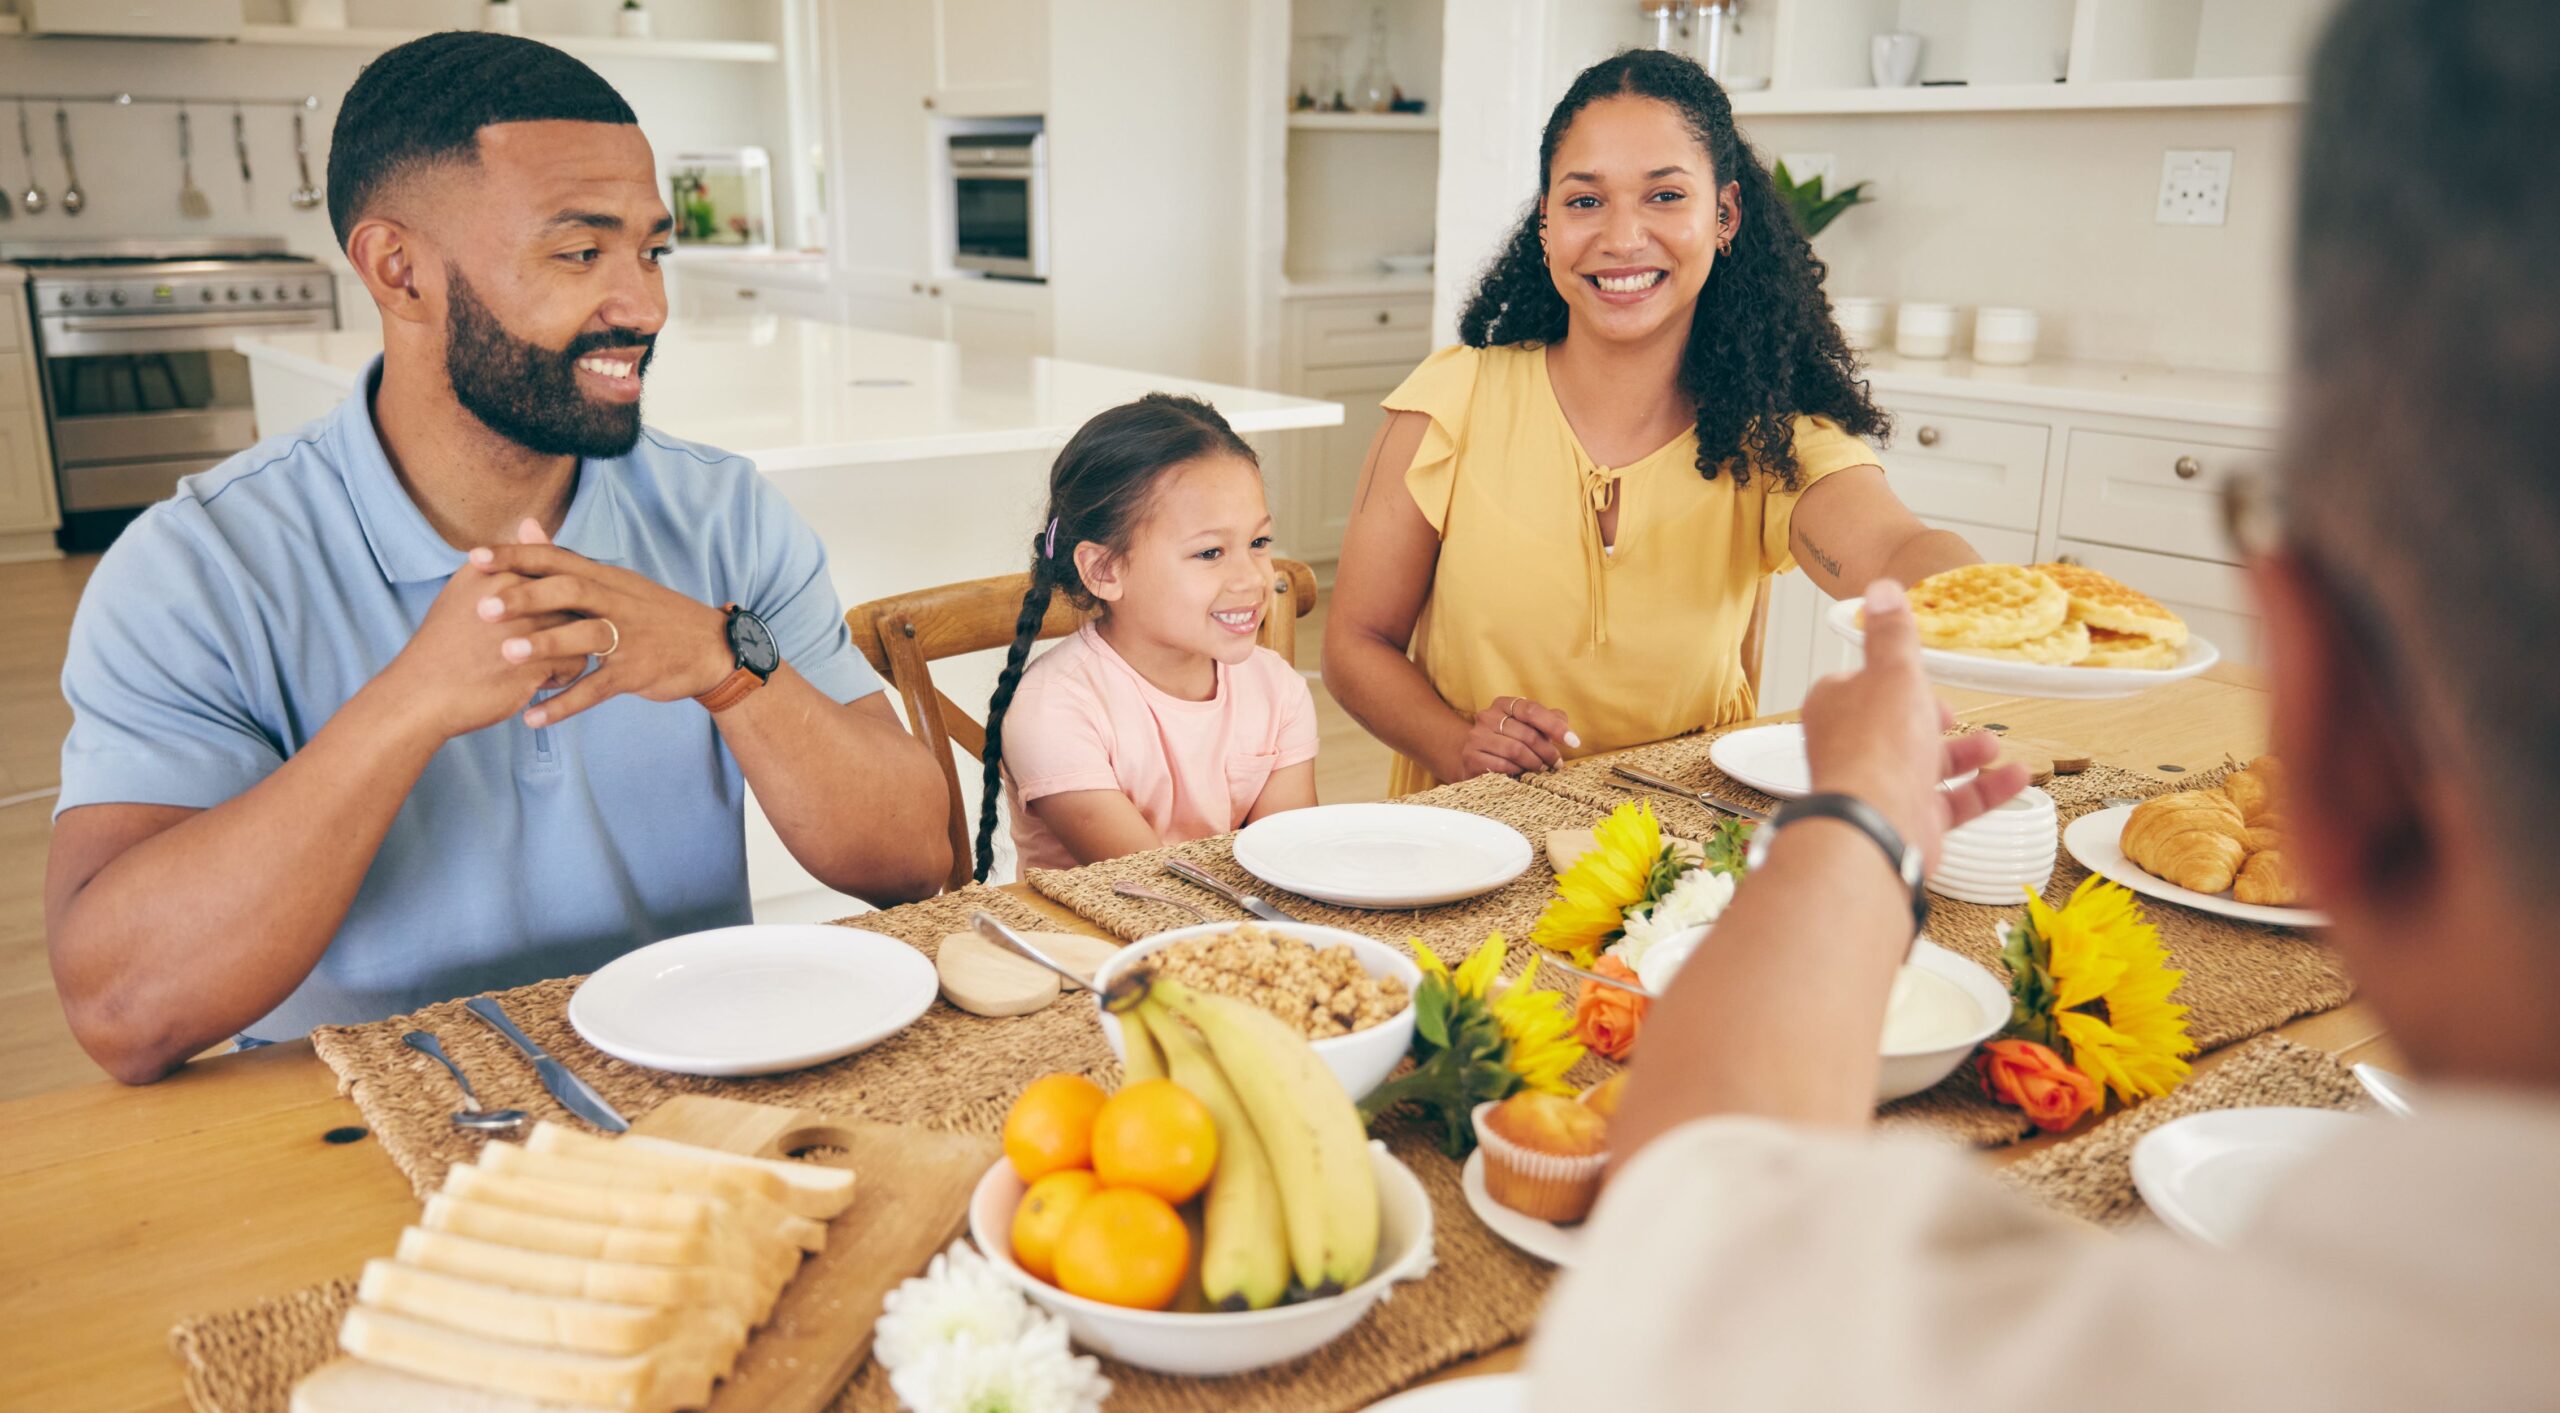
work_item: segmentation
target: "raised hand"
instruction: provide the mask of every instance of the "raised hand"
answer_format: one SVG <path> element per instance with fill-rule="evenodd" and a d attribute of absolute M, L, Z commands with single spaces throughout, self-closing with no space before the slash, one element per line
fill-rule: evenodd
<path fill-rule="evenodd" d="M 518 576 L 465 562 L 437 596 L 415 634 L 377 679 L 396 689 L 394 698 L 441 741 L 487 727 L 524 708 L 538 691 L 573 680 L 585 669 L 584 655 L 556 652 L 507 657 L 500 644 L 559 630 L 572 621 L 568 614 L 535 610 L 490 619 L 475 606 L 522 583 Z"/>

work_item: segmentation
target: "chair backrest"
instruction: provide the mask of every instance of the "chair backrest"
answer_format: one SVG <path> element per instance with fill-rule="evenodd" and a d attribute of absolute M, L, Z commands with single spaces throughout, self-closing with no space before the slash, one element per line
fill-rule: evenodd
<path fill-rule="evenodd" d="M 974 842 L 969 833 L 965 804 L 979 793 L 978 777 L 962 782 L 953 746 L 975 757 L 984 757 L 984 725 L 933 685 L 929 665 L 934 660 L 1010 646 L 1029 576 L 1016 574 L 950 584 L 874 600 L 851 608 L 845 616 L 855 645 L 901 699 L 911 728 L 926 742 L 941 767 L 949 794 L 947 825 L 954 861 L 948 887 L 964 887 L 974 876 Z M 1275 558 L 1273 600 L 1256 641 L 1294 662 L 1297 618 L 1311 611 L 1317 597 L 1314 575 L 1306 563 Z M 1053 599 L 1037 637 L 1044 640 L 1066 635 L 1084 623 L 1086 616 L 1061 597 Z"/>

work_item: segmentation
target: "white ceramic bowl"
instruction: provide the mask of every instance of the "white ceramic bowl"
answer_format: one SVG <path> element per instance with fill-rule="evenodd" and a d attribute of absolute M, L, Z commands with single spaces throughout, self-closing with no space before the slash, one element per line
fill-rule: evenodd
<path fill-rule="evenodd" d="M 1007 1160 L 999 1160 L 976 1185 L 969 1211 L 971 1238 L 988 1260 L 1034 1302 L 1064 1319 L 1074 1341 L 1086 1350 L 1160 1373 L 1189 1376 L 1224 1376 L 1285 1362 L 1328 1344 L 1356 1325 L 1397 1283 L 1426 1276 L 1433 1266 L 1433 1220 L 1430 1202 L 1417 1177 L 1375 1141 L 1370 1150 L 1379 1188 L 1381 1227 L 1377 1260 L 1368 1279 L 1340 1294 L 1258 1311 L 1198 1313 L 1155 1312 L 1117 1307 L 1074 1296 L 1023 1271 L 1009 1254 L 1013 1215 L 1026 1188 Z"/>
<path fill-rule="evenodd" d="M 1371 977 L 1395 977 L 1404 983 L 1409 1003 L 1385 1022 L 1347 1035 L 1312 1041 L 1313 1048 L 1355 1101 L 1365 1097 L 1387 1078 L 1410 1048 L 1415 1019 L 1410 999 L 1422 981 L 1420 967 L 1402 951 L 1353 932 L 1309 924 L 1253 923 L 1272 935 L 1301 941 L 1312 947 L 1348 946 Z M 1220 921 L 1156 934 L 1125 946 L 1096 971 L 1094 981 L 1098 1016 L 1114 1056 L 1126 1062 L 1125 1040 L 1118 1018 L 1098 1006 L 1100 995 L 1145 956 L 1185 939 L 1220 935 L 1246 924 Z"/>
<path fill-rule="evenodd" d="M 1978 890 L 2002 890 L 2006 902 L 2019 903 L 2018 890 L 2031 885 L 2041 891 L 2043 884 L 2050 881 L 2050 870 L 2025 874 L 1993 874 L 1941 869 L 1928 875 L 1928 882 L 1934 886 L 1946 885 Z"/>
<path fill-rule="evenodd" d="M 2012 1014 L 2006 987 L 1986 969 L 1956 953 L 1922 939 L 1915 942 L 1907 965 L 1951 980 L 1974 1001 L 1981 1014 L 1980 1023 L 1961 1043 L 1914 1051 L 1882 1050 L 1878 1097 L 1879 1104 L 1919 1093 L 1940 1083 L 1971 1055 L 1978 1045 L 1996 1035 Z"/>
<path fill-rule="evenodd" d="M 1976 845 L 1960 847 L 1951 841 L 1941 847 L 1941 864 L 1957 864 L 1992 869 L 2005 869 L 2048 864 L 2057 856 L 2058 850 L 2052 841 L 2004 846 Z"/>

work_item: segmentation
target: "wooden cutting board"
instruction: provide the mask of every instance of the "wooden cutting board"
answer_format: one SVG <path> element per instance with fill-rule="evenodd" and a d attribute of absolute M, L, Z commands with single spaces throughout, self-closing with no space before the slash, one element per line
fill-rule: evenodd
<path fill-rule="evenodd" d="M 937 948 L 936 965 L 942 996 L 957 1008 L 984 1016 L 1000 1018 L 1033 1013 L 1059 999 L 1064 982 L 1048 969 L 972 931 L 947 935 Z M 1114 939 L 1050 932 L 1028 932 L 1025 939 L 1063 966 L 1088 979 L 1122 946 Z"/>
<path fill-rule="evenodd" d="M 965 1227 L 969 1195 L 1002 1151 L 995 1139 L 820 1115 L 810 1111 L 697 1095 L 679 1095 L 635 1121 L 634 1132 L 762 1157 L 790 1156 L 814 1148 L 843 1150 L 812 1156 L 812 1160 L 857 1171 L 856 1201 L 830 1225 L 824 1249 L 807 1258 L 708 1405 L 714 1413 L 823 1413 L 866 1359 L 886 1293 L 922 1268 Z"/>

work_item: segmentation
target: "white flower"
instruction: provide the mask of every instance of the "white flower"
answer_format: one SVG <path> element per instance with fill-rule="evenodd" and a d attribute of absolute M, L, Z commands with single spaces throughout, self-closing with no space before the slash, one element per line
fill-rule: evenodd
<path fill-rule="evenodd" d="M 1112 1389 L 1093 1358 L 1072 1355 L 1064 1323 L 1051 1317 L 1035 1317 L 1032 1326 L 1016 1339 L 990 1344 L 968 1334 L 926 1348 L 892 1373 L 891 1388 L 903 1406 L 917 1413 L 1096 1413 Z"/>
<path fill-rule="evenodd" d="M 1648 906 L 1627 911 L 1622 940 L 1607 950 L 1643 975 L 1656 944 L 1714 921 L 1730 902 L 1736 886 L 1732 877 L 1704 869 L 1692 869 L 1682 874 L 1668 891 Z M 1673 972 L 1691 949 L 1686 946 L 1668 964 Z M 1660 990 L 1647 980 L 1647 989 Z"/>
<path fill-rule="evenodd" d="M 1033 1327 L 1035 1314 L 1018 1291 L 965 1241 L 955 1241 L 948 1251 L 934 1258 L 923 1276 L 908 1279 L 888 1294 L 875 1327 L 874 1354 L 883 1367 L 894 1372 L 934 1349 L 965 1337 L 987 1346 L 1011 1345 Z"/>

